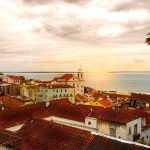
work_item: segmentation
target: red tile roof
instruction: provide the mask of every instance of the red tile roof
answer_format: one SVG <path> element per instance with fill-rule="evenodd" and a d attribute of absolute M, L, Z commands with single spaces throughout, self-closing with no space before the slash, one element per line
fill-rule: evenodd
<path fill-rule="evenodd" d="M 51 89 L 56 88 L 74 88 L 74 87 L 69 85 L 63 84 L 55 84 L 57 85 L 53 84 L 41 84 L 37 86 L 47 88 L 53 88 Z"/>
<path fill-rule="evenodd" d="M 126 149 L 130 150 L 134 149 L 135 150 L 148 150 L 149 148 L 145 146 L 140 145 L 133 143 L 129 143 L 121 141 L 118 140 L 107 136 L 100 136 L 92 134 L 90 132 L 83 130 L 71 127 L 56 123 L 43 120 L 35 118 L 32 119 L 27 121 L 24 125 L 17 133 L 13 133 L 9 131 L 4 130 L 0 130 L 0 144 L 7 144 L 19 149 L 26 150 L 37 150 L 35 149 L 42 150 L 93 150 L 116 150 L 114 149 L 121 150 Z"/>
<path fill-rule="evenodd" d="M 6 144 L 11 142 L 12 144 L 13 140 L 15 142 L 19 140 L 18 136 L 15 136 L 17 135 L 13 132 L 5 130 L 0 129 L 0 143 L 3 144 L 1 143 Z"/>
<path fill-rule="evenodd" d="M 24 103 L 24 102 L 17 98 L 9 96 L 1 96 L 0 99 L 1 102 L 2 100 L 2 103 L 4 106 L 6 108 L 19 107 L 23 105 Z"/>
<path fill-rule="evenodd" d="M 46 106 L 45 102 L 39 103 L 32 105 L 23 106 L 21 107 L 11 108 L 8 110 L 0 111 L 0 120 L 1 120 L 0 124 L 0 128 L 6 128 L 18 125 L 19 124 L 21 124 L 34 117 L 42 118 L 47 117 L 52 115 L 57 116 L 63 116 L 63 114 L 60 114 L 64 111 L 65 113 L 65 108 L 67 105 L 71 105 L 70 101 L 63 99 L 62 100 L 56 101 L 56 100 L 51 102 L 49 107 L 46 107 Z M 69 114 L 66 113 L 65 117 L 67 118 Z M 57 104 L 59 103 L 59 105 Z M 57 106 L 58 105 L 58 108 Z"/>
<path fill-rule="evenodd" d="M 114 105 L 113 104 L 111 101 L 107 100 L 100 100 L 99 103 L 106 107 L 110 107 Z"/>
<path fill-rule="evenodd" d="M 57 100 L 51 101 L 48 107 L 47 108 L 45 102 L 39 103 L 32 105 L 24 106 L 11 109 L 2 111 L 0 113 L 0 120 L 1 120 L 0 124 L 0 128 L 6 128 L 14 126 L 23 123 L 29 119 L 35 117 L 39 118 L 43 118 L 51 116 L 54 116 L 63 118 L 77 121 L 82 122 L 84 122 L 87 116 L 101 119 L 102 120 L 111 121 L 121 123 L 126 123 L 141 117 L 147 119 L 147 125 L 150 126 L 150 114 L 149 114 L 143 110 L 138 109 L 132 110 L 128 110 L 116 108 L 115 109 L 110 107 L 108 108 L 104 108 L 93 106 L 76 105 L 71 103 L 66 99 L 60 99 L 62 100 Z"/>
<path fill-rule="evenodd" d="M 92 92 L 92 96 L 96 99 L 100 99 L 99 98 L 105 99 L 106 97 L 106 96 L 98 92 L 94 92 L 93 94 Z"/>
<path fill-rule="evenodd" d="M 73 76 L 73 74 L 66 74 L 64 75 L 60 78 L 68 80 L 72 78 Z"/>
<path fill-rule="evenodd" d="M 88 150 L 146 150 L 150 149 L 150 148 L 149 148 L 145 146 L 145 147 L 141 145 L 138 145 L 134 143 L 129 143 L 121 141 L 115 140 L 117 139 L 108 138 L 101 136 L 96 136 L 88 148 Z"/>
<path fill-rule="evenodd" d="M 117 94 L 110 93 L 112 94 L 108 94 L 110 98 L 130 98 L 130 95 Z"/>
<path fill-rule="evenodd" d="M 25 77 L 23 76 L 17 76 L 11 75 L 7 75 L 8 77 L 14 80 L 25 80 Z"/>
<path fill-rule="evenodd" d="M 88 99 L 84 96 L 77 94 L 75 97 L 75 101 L 78 102 L 84 102 L 82 103 L 88 102 Z"/>
<path fill-rule="evenodd" d="M 0 81 L 0 84 L 8 84 L 8 83 L 4 81 Z"/>
<path fill-rule="evenodd" d="M 95 136 L 90 133 L 90 132 L 75 128 L 63 125 L 56 123 L 43 120 L 39 119 L 35 119 L 28 121 L 19 131 L 17 134 L 22 140 L 21 142 L 20 149 L 25 150 L 33 150 L 38 148 L 38 150 L 55 149 L 60 150 L 64 149 L 73 150 L 77 150 L 81 149 L 82 150 L 86 150 L 94 138 Z"/>
<path fill-rule="evenodd" d="M 66 80 L 70 80 L 73 76 L 73 74 L 64 74 L 64 75 L 60 77 L 56 77 L 51 81 L 55 81 L 62 80 L 62 79 L 68 81 Z"/>
<path fill-rule="evenodd" d="M 134 93 L 132 93 L 131 96 L 130 100 L 131 99 L 132 100 L 141 101 L 145 101 L 150 102 L 150 95 L 146 94 Z"/>
<path fill-rule="evenodd" d="M 92 109 L 92 113 L 88 116 L 98 118 L 102 120 L 110 121 L 119 123 L 123 123 L 124 124 L 136 119 L 141 118 L 138 116 L 136 116 L 131 113 L 133 112 L 128 110 L 116 108 L 115 109 L 110 107 L 111 108 L 107 107 L 109 108 L 104 108 L 102 109 L 101 107 L 101 110 L 96 110 Z"/>

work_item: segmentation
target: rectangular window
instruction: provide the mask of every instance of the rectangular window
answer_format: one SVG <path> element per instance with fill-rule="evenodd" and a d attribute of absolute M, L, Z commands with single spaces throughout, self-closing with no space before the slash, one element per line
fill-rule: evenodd
<path fill-rule="evenodd" d="M 116 129 L 112 128 L 110 128 L 110 136 L 115 137 L 116 137 Z"/>
<path fill-rule="evenodd" d="M 135 124 L 134 127 L 134 134 L 137 134 L 137 124 Z"/>
<path fill-rule="evenodd" d="M 131 127 L 129 127 L 129 135 L 131 135 Z"/>
<path fill-rule="evenodd" d="M 136 102 L 135 100 L 130 100 L 130 104 L 132 107 L 135 106 Z"/>
<path fill-rule="evenodd" d="M 92 122 L 88 121 L 88 125 L 91 125 L 91 123 Z"/>

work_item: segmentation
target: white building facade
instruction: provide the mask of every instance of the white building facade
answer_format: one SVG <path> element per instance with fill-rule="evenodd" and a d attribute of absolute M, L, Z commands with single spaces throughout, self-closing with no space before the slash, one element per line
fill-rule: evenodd
<path fill-rule="evenodd" d="M 39 86 L 37 91 L 36 94 L 36 100 L 39 101 L 47 101 L 59 99 L 65 98 L 69 98 L 68 99 L 71 103 L 75 103 L 75 88 L 71 86 L 67 85 L 50 85 L 46 86 Z"/>
<path fill-rule="evenodd" d="M 78 95 L 83 95 L 84 93 L 84 78 L 83 71 L 80 67 L 78 71 L 79 72 L 72 74 L 64 74 L 63 76 L 54 78 L 52 81 L 52 84 L 66 84 L 74 87 L 75 89 L 75 95 L 80 94 Z"/>

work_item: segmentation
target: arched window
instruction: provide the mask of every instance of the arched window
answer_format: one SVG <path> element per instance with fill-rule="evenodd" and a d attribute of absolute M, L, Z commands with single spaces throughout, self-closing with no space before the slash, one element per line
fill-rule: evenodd
<path fill-rule="evenodd" d="M 73 97 L 73 94 L 70 94 L 70 97 Z"/>

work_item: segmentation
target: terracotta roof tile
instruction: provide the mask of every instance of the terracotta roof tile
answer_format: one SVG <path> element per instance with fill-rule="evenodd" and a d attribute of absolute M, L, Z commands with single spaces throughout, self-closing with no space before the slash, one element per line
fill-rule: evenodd
<path fill-rule="evenodd" d="M 51 89 L 56 88 L 74 88 L 74 87 L 69 85 L 63 84 L 55 84 L 57 85 L 53 84 L 40 84 L 37 86 L 45 88 L 53 88 Z"/>
<path fill-rule="evenodd" d="M 21 139 L 14 133 L 10 131 L 0 129 L 0 144 L 5 144 L 14 145 L 12 146 L 18 148 L 18 145 L 20 145 L 20 141 Z"/>
<path fill-rule="evenodd" d="M 129 143 L 129 144 L 122 141 L 117 141 L 117 140 L 104 137 L 100 136 L 96 136 L 88 148 L 88 150 L 146 150 L 150 149 L 150 148 L 139 145 L 133 144 L 134 143 Z"/>
<path fill-rule="evenodd" d="M 106 107 L 110 107 L 114 105 L 113 104 L 111 101 L 107 100 L 100 100 L 99 103 Z"/>
<path fill-rule="evenodd" d="M 11 145 L 16 148 L 24 150 L 51 150 L 49 149 L 56 150 L 108 150 L 116 150 L 114 149 L 121 150 L 126 149 L 130 150 L 134 149 L 135 150 L 147 150 L 150 148 L 145 146 L 144 146 L 133 143 L 129 143 L 122 141 L 120 141 L 111 137 L 105 136 L 98 136 L 90 133 L 90 132 L 63 125 L 56 123 L 34 118 L 34 119 L 27 121 L 23 127 L 16 133 L 13 133 L 9 131 L 4 130 L 0 130 L 0 144 L 7 144 Z"/>
<path fill-rule="evenodd" d="M 23 76 L 17 76 L 11 75 L 7 75 L 8 77 L 14 80 L 25 80 L 25 77 Z"/>
<path fill-rule="evenodd" d="M 20 145 L 20 149 L 25 150 L 33 150 L 38 148 L 38 150 L 54 149 L 60 150 L 64 149 L 69 150 L 80 150 L 78 149 L 86 150 L 92 141 L 95 136 L 90 133 L 90 132 L 75 128 L 63 125 L 56 123 L 38 119 L 34 119 L 30 121 L 29 121 L 21 128 L 17 134 L 22 140 L 21 144 Z"/>
<path fill-rule="evenodd" d="M 23 101 L 22 101 L 19 99 L 14 97 L 6 96 L 1 96 L 0 99 L 2 102 L 2 103 L 4 106 L 6 108 L 19 107 L 23 105 L 24 104 Z"/>
<path fill-rule="evenodd" d="M 73 76 L 73 74 L 64 74 L 64 75 L 60 77 L 55 77 L 52 81 L 67 80 L 66 81 L 72 78 Z"/>
<path fill-rule="evenodd" d="M 43 118 L 53 116 L 64 118 L 77 121 L 84 122 L 86 117 L 88 116 L 98 118 L 103 120 L 112 121 L 120 123 L 126 123 L 135 119 L 140 118 L 146 118 L 147 120 L 147 125 L 150 125 L 150 114 L 146 112 L 143 110 L 138 109 L 132 110 L 128 110 L 115 108 L 115 109 L 111 107 L 107 108 L 98 107 L 81 105 L 76 105 L 71 103 L 66 99 L 60 99 L 62 100 L 57 100 L 51 101 L 48 107 L 47 108 L 45 102 L 39 103 L 32 105 L 24 106 L 11 109 L 2 111 L 0 113 L 0 120 L 1 120 L 0 124 L 0 128 L 5 128 L 14 126 L 23 123 L 29 119 L 34 118 L 32 117 Z"/>
<path fill-rule="evenodd" d="M 131 98 L 129 99 L 133 100 L 142 101 L 146 101 L 150 102 L 150 95 L 146 94 L 134 93 L 132 93 L 131 96 Z"/>
<path fill-rule="evenodd" d="M 75 101 L 78 102 L 84 102 L 82 103 L 88 102 L 88 99 L 84 96 L 77 94 L 75 97 Z"/>

